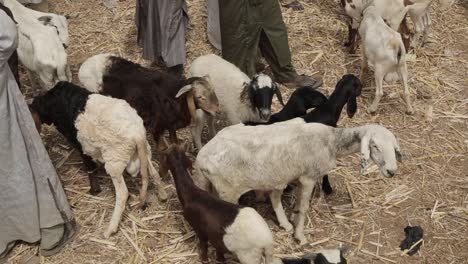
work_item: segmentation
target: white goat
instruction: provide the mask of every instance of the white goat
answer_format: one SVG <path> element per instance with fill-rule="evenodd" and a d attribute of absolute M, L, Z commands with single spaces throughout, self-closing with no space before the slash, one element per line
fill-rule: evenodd
<path fill-rule="evenodd" d="M 376 7 L 378 13 L 391 28 L 400 32 L 408 42 L 405 42 L 405 48 L 409 48 L 409 30 L 404 19 L 408 12 L 415 27 L 415 34 L 412 40 L 411 46 L 416 47 L 422 32 L 424 32 L 424 43 L 429 35 L 431 37 L 431 20 L 429 10 L 429 6 L 433 0 L 356 0 L 348 1 L 342 0 L 341 2 L 347 15 L 351 17 L 352 21 L 349 38 L 350 45 L 353 45 L 356 32 L 361 22 L 363 16 L 363 12 L 368 6 L 373 5 Z M 357 47 L 351 47 L 352 51 Z"/>
<path fill-rule="evenodd" d="M 316 123 L 305 123 L 301 117 L 287 121 L 269 125 L 247 126 L 240 124 L 228 127 L 222 130 L 200 150 L 195 162 L 195 182 L 201 188 L 207 190 L 211 182 L 221 199 L 229 202 L 236 203 L 241 195 L 251 190 L 271 191 L 270 198 L 280 226 L 291 231 L 293 227 L 287 219 L 281 201 L 281 196 L 288 183 L 298 180 L 300 184 L 299 197 L 294 211 L 299 213 L 293 217 L 295 227 L 295 237 L 303 244 L 307 242 L 303 233 L 305 213 L 309 206 L 309 202 L 313 188 L 318 178 L 328 173 L 336 167 L 336 158 L 361 151 L 361 174 L 366 169 L 370 158 L 378 165 L 382 174 L 387 177 L 393 177 L 398 167 L 396 161 L 401 159 L 398 143 L 393 134 L 384 127 L 376 125 L 370 125 L 354 128 L 335 128 Z"/>
<path fill-rule="evenodd" d="M 267 122 L 271 114 L 271 107 L 272 99 L 275 94 L 282 105 L 284 105 L 278 85 L 272 81 L 270 77 L 264 74 L 255 75 L 252 80 L 238 68 L 233 64 L 214 54 L 199 57 L 193 61 L 190 70 L 191 77 L 200 77 L 208 75 L 210 78 L 210 83 L 214 90 L 218 99 L 223 112 L 225 113 L 230 124 L 236 124 L 249 121 L 254 122 Z M 208 120 L 209 136 L 212 137 L 216 134 L 214 127 L 214 118 L 201 111 L 197 110 L 196 116 L 197 120 L 197 126 L 192 128 L 192 135 L 196 146 L 199 150 L 202 146 L 201 139 L 201 134 L 205 120 Z"/>
<path fill-rule="evenodd" d="M 413 37 L 411 45 L 414 47 L 418 46 L 419 38 L 423 35 L 422 45 L 426 42 L 428 37 L 432 37 L 432 33 L 431 28 L 432 23 L 429 9 L 431 4 L 434 0 L 399 0 L 405 2 L 405 5 L 408 5 L 409 9 L 408 8 L 408 13 L 412 20 L 414 24 L 415 30 L 415 34 Z"/>
<path fill-rule="evenodd" d="M 404 89 L 404 97 L 406 104 L 406 113 L 411 115 L 414 111 L 411 105 L 409 87 L 408 89 L 407 78 L 406 51 L 400 34 L 388 26 L 381 17 L 376 7 L 371 5 L 364 10 L 364 16 L 359 29 L 359 33 L 362 39 L 362 66 L 361 81 L 369 64 L 373 66 L 375 74 L 376 92 L 374 100 L 369 109 L 371 113 L 375 113 L 378 107 L 379 102 L 383 94 L 383 77 L 389 73 L 397 71 L 399 76 L 403 83 Z"/>
<path fill-rule="evenodd" d="M 48 90 L 52 88 L 57 81 L 68 81 L 72 78 L 70 69 L 67 63 L 67 55 L 64 47 L 64 43 L 60 40 L 56 27 L 46 26 L 36 18 L 30 10 L 14 0 L 6 0 L 5 4 L 12 12 L 18 24 L 19 40 L 18 51 L 18 55 L 21 62 L 27 69 L 34 95 L 38 95 L 37 86 L 34 80 L 34 74 L 38 74 L 40 81 L 40 85 L 43 89 Z"/>
<path fill-rule="evenodd" d="M 19 8 L 20 3 L 15 0 L 4 0 L 4 5 L 10 8 L 11 7 L 16 8 L 18 12 L 24 12 L 24 14 L 30 17 L 36 18 L 39 22 L 46 26 L 53 27 L 56 31 L 58 35 L 60 40 L 63 44 L 65 48 L 69 46 L 69 42 L 68 21 L 66 16 L 58 15 L 59 14 L 40 12 L 32 9 L 26 8 Z"/>

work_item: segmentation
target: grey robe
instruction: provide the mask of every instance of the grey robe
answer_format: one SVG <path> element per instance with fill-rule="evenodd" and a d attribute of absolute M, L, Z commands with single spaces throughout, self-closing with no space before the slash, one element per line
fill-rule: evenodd
<path fill-rule="evenodd" d="M 31 243 L 40 241 L 43 256 L 56 253 L 61 247 L 75 232 L 75 227 L 67 198 L 39 134 L 38 134 L 27 105 L 18 87 L 7 61 L 17 46 L 17 27 L 9 17 L 0 9 L 0 166 L 0 261 L 17 241 L 23 241 Z"/>
<path fill-rule="evenodd" d="M 218 0 L 208 0 L 207 5 L 207 29 L 208 39 L 209 41 L 216 49 L 221 50 L 221 35 L 220 24 L 219 9 L 219 5 Z"/>
<path fill-rule="evenodd" d="M 187 6 L 184 0 L 136 0 L 136 13 L 135 18 L 138 31 L 138 43 L 143 49 L 143 58 L 154 62 L 158 62 L 161 57 L 167 67 L 171 67 L 177 65 L 186 63 L 185 34 L 188 27 L 188 19 Z"/>

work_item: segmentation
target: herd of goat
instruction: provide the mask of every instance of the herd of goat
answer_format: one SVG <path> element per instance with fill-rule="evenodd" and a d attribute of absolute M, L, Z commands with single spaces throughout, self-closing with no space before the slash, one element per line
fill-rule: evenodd
<path fill-rule="evenodd" d="M 336 128 L 344 105 L 350 119 L 357 111 L 357 98 L 361 93 L 363 76 L 344 75 L 328 98 L 310 87 L 302 87 L 295 90 L 285 105 L 278 85 L 266 74 L 260 73 L 250 78 L 235 66 L 216 55 L 205 55 L 195 59 L 190 67 L 190 79 L 181 79 L 157 70 L 148 68 L 111 54 L 100 54 L 87 59 L 80 67 L 78 77 L 84 88 L 71 83 L 71 73 L 67 62 L 68 22 L 64 16 L 34 11 L 25 7 L 14 0 L 4 0 L 4 5 L 0 5 L 18 24 L 19 47 L 9 62 L 18 83 L 18 59 L 29 73 L 34 98 L 29 108 L 39 133 L 43 124 L 53 125 L 81 153 L 89 178 L 91 194 L 96 195 L 101 189 L 95 175 L 100 162 L 111 177 L 116 193 L 115 207 L 109 225 L 103 234 L 107 238 L 116 232 L 129 195 L 124 180 L 124 170 L 134 177 L 141 173 L 140 206 L 145 205 L 150 175 L 155 183 L 159 200 L 167 200 L 167 195 L 161 183 L 161 176 L 172 174 L 185 219 L 190 223 L 199 238 L 202 263 L 208 263 L 207 248 L 209 243 L 215 248 L 218 261 L 224 261 L 224 253 L 231 252 L 244 264 L 273 263 L 347 263 L 340 250 L 326 250 L 297 259 L 280 259 L 273 257 L 273 236 L 265 220 L 253 208 L 237 206 L 240 195 L 252 190 L 256 191 L 257 198 L 268 195 L 280 226 L 288 231 L 294 230 L 294 237 L 302 244 L 307 242 L 304 232 L 304 223 L 314 186 L 321 176 L 325 194 L 332 191 L 327 174 L 336 167 L 336 158 L 360 152 L 361 170 L 363 174 L 371 160 L 378 166 L 383 177 L 393 177 L 397 170 L 397 161 L 401 161 L 400 147 L 394 135 L 384 127 L 377 125 L 368 125 L 352 128 Z M 371 64 L 375 73 L 376 95 L 368 110 L 375 113 L 383 93 L 382 84 L 384 79 L 400 79 L 403 84 L 407 114 L 413 113 L 407 81 L 406 51 L 417 43 L 423 32 L 425 37 L 431 34 L 429 8 L 432 0 L 340 0 L 344 10 L 350 17 L 348 45 L 351 53 L 356 51 L 358 31 L 361 38 L 362 72 Z M 179 144 L 176 131 L 186 127 L 190 128 L 194 144 L 198 151 L 194 165 L 185 153 L 188 148 Z M 281 201 L 282 194 L 288 184 L 298 182 L 295 207 L 289 222 Z M 157 147 L 159 172 L 153 164 L 151 148 L 146 136 L 147 131 L 152 134 Z M 230 125 L 217 133 L 214 124 L 218 112 L 223 112 Z M 416 28 L 411 44 L 405 18 L 408 12 Z M 275 95 L 284 108 L 279 112 L 272 114 L 271 105 Z M 202 141 L 202 131 L 206 121 L 208 125 L 208 142 L 204 145 Z M 168 145 L 163 136 L 167 130 L 172 145 Z M 33 83 L 36 76 L 40 84 Z"/>

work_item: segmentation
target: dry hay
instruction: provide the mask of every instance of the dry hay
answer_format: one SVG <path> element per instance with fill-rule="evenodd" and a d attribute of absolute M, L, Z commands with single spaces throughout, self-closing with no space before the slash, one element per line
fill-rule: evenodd
<path fill-rule="evenodd" d="M 468 143 L 467 110 L 468 35 L 466 2 L 458 3 L 442 11 L 437 0 L 432 7 L 434 35 L 434 43 L 416 50 L 416 59 L 409 62 L 409 82 L 413 95 L 416 112 L 414 116 L 405 115 L 400 85 L 388 84 L 377 115 L 369 115 L 365 110 L 373 96 L 374 91 L 370 77 L 359 103 L 359 111 L 353 120 L 343 115 L 340 126 L 352 127 L 369 123 L 383 124 L 398 136 L 405 158 L 395 178 L 384 179 L 374 166 L 364 177 L 358 176 L 358 160 L 356 155 L 339 161 L 337 169 L 330 175 L 336 193 L 326 198 L 315 196 L 310 207 L 304 230 L 311 244 L 299 248 L 292 235 L 279 228 L 269 204 L 254 204 L 248 199 L 247 203 L 254 206 L 268 221 L 277 241 L 275 251 L 278 256 L 296 256 L 321 248 L 337 247 L 341 244 L 351 246 L 350 263 L 468 263 L 468 208 L 467 147 Z M 57 256 L 34 259 L 44 263 L 199 263 L 196 238 L 183 218 L 173 185 L 166 180 L 166 187 L 173 197 L 165 204 L 156 200 L 153 188 L 150 192 L 150 207 L 144 211 L 127 207 L 118 232 L 108 240 L 102 239 L 102 233 L 110 218 L 114 201 L 113 187 L 108 177 L 101 173 L 102 193 L 95 197 L 88 195 L 88 181 L 79 156 L 70 149 L 62 136 L 51 127 L 42 135 L 63 182 L 77 221 L 81 228 L 75 239 Z M 347 32 L 344 15 L 335 0 L 301 0 L 305 6 L 305 12 L 294 12 L 284 9 L 284 19 L 288 26 L 290 43 L 294 62 L 299 72 L 323 77 L 325 85 L 322 90 L 329 94 L 340 77 L 347 72 L 359 74 L 360 57 L 348 55 L 343 46 Z M 85 59 L 95 54 L 112 52 L 147 65 L 140 57 L 134 24 L 134 0 L 121 1 L 113 13 L 97 0 L 58 1 L 51 0 L 52 11 L 78 16 L 70 21 L 71 44 L 69 50 L 70 60 L 74 74 Z M 215 52 L 206 39 L 206 1 L 190 0 L 189 5 L 190 25 L 187 40 L 189 62 L 199 55 Z M 403 228 L 408 225 L 420 225 L 426 231 L 421 252 L 412 257 L 402 256 L 398 246 L 404 235 Z M 38 252 L 37 246 L 21 244 L 10 255 L 10 263 L 22 263 Z M 432 122 L 425 121 L 427 104 L 433 104 Z M 295 197 L 287 193 L 284 198 L 288 212 Z M 128 181 L 130 193 L 137 194 L 137 183 Z M 188 133 L 183 133 L 183 138 L 189 140 Z M 283 89 L 283 93 L 290 94 L 291 90 Z M 280 108 L 276 101 L 275 110 Z"/>

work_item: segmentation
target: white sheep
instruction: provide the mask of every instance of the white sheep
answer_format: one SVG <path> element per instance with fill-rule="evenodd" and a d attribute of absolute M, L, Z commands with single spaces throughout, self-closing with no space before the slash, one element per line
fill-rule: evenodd
<path fill-rule="evenodd" d="M 103 163 L 106 171 L 111 177 L 116 193 L 115 209 L 108 227 L 104 233 L 106 238 L 117 231 L 119 223 L 129 195 L 123 176 L 124 169 L 134 177 L 141 171 L 142 179 L 142 185 L 139 200 L 141 205 L 145 204 L 148 184 L 148 174 L 152 175 L 158 189 L 158 194 L 161 199 L 168 198 L 161 184 L 160 178 L 151 161 L 151 150 L 146 138 L 146 131 L 143 125 L 143 121 L 128 103 L 122 100 L 96 94 L 92 94 L 88 91 L 71 83 L 59 82 L 56 86 L 43 95 L 35 97 L 30 109 L 37 126 L 40 132 L 41 123 L 54 124 L 58 131 L 64 135 L 70 144 L 79 149 L 86 163 L 94 163 L 90 159 Z M 91 188 L 96 187 L 93 183 L 93 173 L 88 172 L 90 180 Z"/>
<path fill-rule="evenodd" d="M 269 125 L 247 126 L 240 124 L 228 127 L 222 130 L 200 150 L 195 162 L 195 182 L 201 188 L 207 190 L 211 183 L 221 199 L 229 202 L 236 203 L 241 195 L 251 190 L 271 191 L 270 196 L 271 202 L 280 226 L 287 230 L 292 230 L 293 226 L 288 221 L 281 202 L 281 196 L 288 183 L 299 180 L 300 186 L 299 195 L 294 212 L 299 214 L 292 217 L 295 225 L 295 237 L 303 244 L 307 242 L 303 233 L 305 213 L 309 206 L 312 191 L 318 178 L 328 173 L 336 167 L 336 158 L 360 151 L 361 159 L 361 174 L 366 170 L 370 158 L 378 165 L 382 174 L 387 177 L 393 177 L 397 170 L 396 160 L 400 160 L 401 156 L 398 143 L 393 134 L 384 127 L 377 125 L 368 125 L 355 128 L 335 128 L 316 123 L 306 123 L 301 117 L 287 121 Z"/>
<path fill-rule="evenodd" d="M 281 104 L 284 105 L 278 85 L 272 81 L 270 77 L 264 74 L 260 74 L 256 75 L 251 79 L 233 64 L 214 54 L 211 54 L 199 57 L 193 61 L 190 70 L 191 77 L 200 77 L 208 75 L 210 78 L 210 83 L 214 90 L 219 101 L 221 109 L 225 113 L 230 124 L 237 124 L 243 122 L 267 122 L 271 114 L 271 105 L 273 96 L 276 95 Z M 212 137 L 216 134 L 214 127 L 214 118 L 201 111 L 197 111 L 197 126 L 192 129 L 192 135 L 196 146 L 199 150 L 202 146 L 201 139 L 201 133 L 205 119 L 208 122 L 209 136 Z"/>
<path fill-rule="evenodd" d="M 5 6 L 10 8 L 18 24 L 19 45 L 17 50 L 20 61 L 27 69 L 34 95 L 38 95 L 38 87 L 34 80 L 35 73 L 39 76 L 40 86 L 45 90 L 49 90 L 59 81 L 68 81 L 72 78 L 70 69 L 67 63 L 67 55 L 64 46 L 57 33 L 57 28 L 43 25 L 35 16 L 31 15 L 30 10 L 14 0 L 5 1 Z"/>
<path fill-rule="evenodd" d="M 362 39 L 362 66 L 361 81 L 370 63 L 374 69 L 375 75 L 376 91 L 374 100 L 369 108 L 370 113 L 375 113 L 378 107 L 379 102 L 383 94 L 383 79 L 388 73 L 397 72 L 403 83 L 404 91 L 404 97 L 406 105 L 406 113 L 411 115 L 414 111 L 411 105 L 409 87 L 408 89 L 407 78 L 406 51 L 400 34 L 388 26 L 379 14 L 378 9 L 372 5 L 365 9 L 363 19 L 359 28 L 359 33 Z"/>

